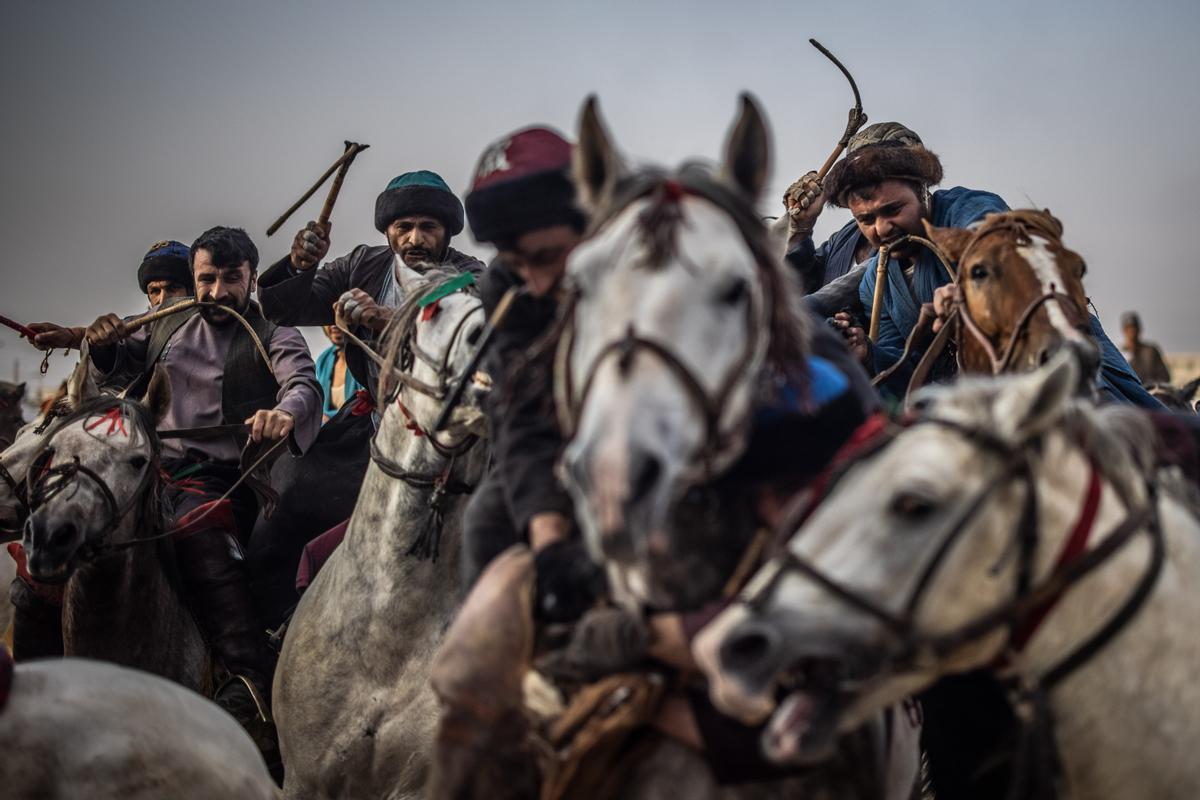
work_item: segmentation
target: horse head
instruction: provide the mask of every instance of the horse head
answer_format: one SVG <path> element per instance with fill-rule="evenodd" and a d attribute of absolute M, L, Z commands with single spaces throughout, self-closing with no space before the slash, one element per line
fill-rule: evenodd
<path fill-rule="evenodd" d="M 1087 266 L 1082 258 L 1062 243 L 1062 224 L 1047 211 L 1019 210 L 989 215 L 976 229 L 936 228 L 925 223 L 929 236 L 953 262 L 958 263 L 958 283 L 963 300 L 962 323 L 968 330 L 958 338 L 963 368 L 971 372 L 1027 371 L 1042 365 L 1063 347 L 1070 347 L 1081 360 L 1084 378 L 1093 374 L 1099 362 L 1099 351 L 1090 333 L 1086 296 L 1082 281 Z"/>
<path fill-rule="evenodd" d="M 1147 429 L 1144 420 L 1124 409 L 1094 409 L 1074 400 L 1079 371 L 1074 357 L 1064 352 L 1034 373 L 997 379 L 964 379 L 954 386 L 925 391 L 914 421 L 881 437 L 850 460 L 827 497 L 779 555 L 750 582 L 737 604 L 717 618 L 697 639 L 692 650 L 709 677 L 713 699 L 720 707 L 748 722 L 772 717 L 763 743 L 780 759 L 827 746 L 833 733 L 852 729 L 870 714 L 932 684 L 943 675 L 994 665 L 1005 651 L 1019 652 L 1037 627 L 1037 606 L 1025 603 L 1044 586 L 1086 508 L 1090 489 L 1106 481 L 1129 509 L 1144 505 Z M 1121 503 L 1097 504 L 1093 523 L 1098 530 L 1115 529 Z M 1036 672 L 1045 653 L 1035 639 L 1020 661 Z M 789 698 L 775 710 L 781 692 Z"/>
<path fill-rule="evenodd" d="M 157 513 L 159 482 L 159 442 L 155 429 L 170 404 L 170 388 L 165 372 L 156 371 L 141 402 L 108 395 L 75 394 L 71 411 L 44 437 L 32 458 L 26 475 L 28 512 L 23 531 L 23 545 L 33 579 L 51 583 L 64 583 L 80 565 L 87 562 L 108 546 L 132 537 L 148 516 Z"/>
<path fill-rule="evenodd" d="M 708 540 L 677 524 L 680 503 L 720 475 L 742 453 L 756 393 L 770 364 L 800 363 L 800 326 L 791 305 L 792 294 L 753 205 L 767 181 L 769 148 L 766 124 L 755 102 L 743 95 L 741 113 L 728 138 L 723 165 L 716 174 L 693 163 L 671 174 L 655 170 L 627 173 L 591 98 L 583 109 L 574 169 L 578 193 L 594 219 L 589 238 L 573 252 L 568 263 L 571 303 L 556 360 L 556 405 L 569 439 L 562 458 L 562 474 L 593 556 L 606 558 L 635 598 L 673 607 L 714 594 L 716 546 L 738 551 L 736 534 L 726 530 Z"/>
<path fill-rule="evenodd" d="M 32 421 L 21 426 L 15 433 L 11 442 L 0 453 L 0 537 L 4 536 L 3 529 L 17 528 L 18 533 L 27 516 L 26 493 L 26 473 L 35 455 L 41 450 L 49 431 L 57 421 L 69 412 L 72 402 L 78 402 L 80 396 L 86 392 L 90 398 L 100 394 L 89 374 L 85 341 L 83 356 L 68 380 L 66 393 Z"/>
<path fill-rule="evenodd" d="M 455 290 L 435 300 L 428 299 L 453 281 L 462 279 L 462 273 L 450 270 L 430 269 L 421 281 L 406 287 L 406 298 L 382 337 L 384 352 L 379 390 L 382 419 L 377 436 L 380 451 L 395 461 L 407 461 L 403 453 L 414 448 L 421 450 L 425 459 L 436 459 L 465 450 L 487 432 L 486 418 L 480 405 L 480 392 L 474 386 L 456 407 L 443 431 L 434 431 L 441 410 L 453 386 L 461 379 L 485 323 L 482 304 L 477 295 Z"/>

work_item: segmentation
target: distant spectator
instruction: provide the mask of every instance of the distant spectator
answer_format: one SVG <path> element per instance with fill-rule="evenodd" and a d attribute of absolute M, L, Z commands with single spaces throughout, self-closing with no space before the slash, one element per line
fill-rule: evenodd
<path fill-rule="evenodd" d="M 1147 385 L 1156 384 L 1169 384 L 1171 380 L 1170 372 L 1157 345 L 1141 340 L 1141 325 L 1139 315 L 1131 311 L 1121 315 L 1121 323 L 1124 334 L 1124 349 L 1128 361 L 1143 383 Z"/>
<path fill-rule="evenodd" d="M 320 354 L 316 362 L 316 374 L 324 394 L 323 421 L 327 421 L 334 416 L 345 402 L 352 399 L 357 391 L 364 388 L 347 369 L 344 350 L 345 338 L 343 332 L 334 325 L 321 326 L 332 345 Z"/>

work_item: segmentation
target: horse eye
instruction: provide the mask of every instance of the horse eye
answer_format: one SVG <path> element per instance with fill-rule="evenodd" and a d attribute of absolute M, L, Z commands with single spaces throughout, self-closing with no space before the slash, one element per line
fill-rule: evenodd
<path fill-rule="evenodd" d="M 128 458 L 128 464 L 135 469 L 142 469 L 148 463 L 148 459 L 142 455 L 136 455 Z"/>
<path fill-rule="evenodd" d="M 472 346 L 476 345 L 483 329 L 482 326 L 474 326 L 468 333 L 466 337 L 467 343 Z"/>
<path fill-rule="evenodd" d="M 732 306 L 738 304 L 746 297 L 747 291 L 747 282 L 743 279 L 737 278 L 724 288 L 720 296 L 720 301 L 724 304 Z"/>
<path fill-rule="evenodd" d="M 988 276 L 988 270 L 986 265 L 980 263 L 971 267 L 969 275 L 972 280 L 979 281 L 985 280 Z"/>
<path fill-rule="evenodd" d="M 937 508 L 935 502 L 925 494 L 909 491 L 902 491 L 894 497 L 891 503 L 890 510 L 893 515 L 908 520 L 918 520 L 927 516 Z"/>

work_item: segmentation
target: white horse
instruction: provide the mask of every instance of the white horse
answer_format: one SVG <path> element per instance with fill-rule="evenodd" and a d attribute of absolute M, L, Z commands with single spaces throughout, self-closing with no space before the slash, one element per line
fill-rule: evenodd
<path fill-rule="evenodd" d="M 805 372 L 808 353 L 851 362 L 844 346 L 826 328 L 807 325 L 796 290 L 778 257 L 777 245 L 753 209 L 769 175 L 769 138 L 764 118 L 753 100 L 743 95 L 740 114 L 729 135 L 722 164 L 715 173 L 692 163 L 671 174 L 657 171 L 627 172 L 591 100 L 584 108 L 575 163 L 576 186 L 592 214 L 594 234 L 573 252 L 567 270 L 574 293 L 574 309 L 559 346 L 556 385 L 558 409 L 570 436 L 562 460 L 564 477 L 592 554 L 606 564 L 618 599 L 661 609 L 692 609 L 717 601 L 749 549 L 757 527 L 749 509 L 757 495 L 745 487 L 719 483 L 746 448 L 752 415 L 766 385 Z M 896 741 L 898 748 L 883 756 L 887 797 L 909 797 L 920 767 L 914 729 L 902 722 L 897 737 L 885 731 L 882 714 L 873 723 L 881 741 Z M 802 785 L 789 778 L 746 787 L 747 796 L 792 796 Z M 689 774 L 708 776 L 702 757 L 690 751 Z M 819 770 L 804 787 L 805 795 L 821 782 Z M 661 787 L 637 796 L 660 797 Z M 858 375 L 862 392 L 869 393 L 864 376 Z M 847 375 L 862 371 L 850 362 Z M 649 755 L 647 770 L 659 764 Z"/>
<path fill-rule="evenodd" d="M 1062 785 L 1073 799 L 1200 797 L 1200 777 L 1192 749 L 1200 734 L 1200 701 L 1194 676 L 1200 645 L 1194 624 L 1200 616 L 1200 522 L 1188 504 L 1151 478 L 1153 433 L 1139 412 L 1117 407 L 1095 409 L 1073 400 L 1079 369 L 1067 353 L 1037 372 L 1014 378 L 972 381 L 926 393 L 918 419 L 873 454 L 858 459 L 789 544 L 788 553 L 764 568 L 743 594 L 747 601 L 714 620 L 693 646 L 719 706 L 745 719 L 765 719 L 782 687 L 795 690 L 771 719 L 772 738 L 785 745 L 803 736 L 816 708 L 846 730 L 889 703 L 929 686 L 944 675 L 988 667 L 1017 688 L 1018 709 L 1029 714 L 1036 733 L 1056 738 Z"/>
<path fill-rule="evenodd" d="M 398 394 L 386 408 L 372 446 L 372 459 L 344 540 L 303 595 L 288 630 L 274 680 L 274 709 L 285 770 L 285 796 L 296 798 L 393 798 L 418 796 L 426 779 L 439 708 L 428 683 L 428 666 L 461 599 L 459 580 L 462 513 L 470 488 L 482 477 L 488 446 L 480 439 L 482 416 L 477 408 L 458 408 L 445 433 L 432 432 L 449 383 L 462 374 L 484 321 L 480 300 L 461 292 L 442 298 L 433 317 L 423 320 L 415 301 L 448 276 L 435 272 L 425 284 L 413 286 L 388 335 L 388 362 L 411 359 L 412 368 L 391 378 L 400 382 Z"/>
<path fill-rule="evenodd" d="M 52 797 L 98 800 L 211 800 L 215 798 L 266 800 L 280 796 L 254 743 L 231 716 L 198 694 L 157 676 L 107 663 L 71 658 L 16 665 L 8 702 L 0 707 L 0 783 L 6 800 L 35 800 Z"/>

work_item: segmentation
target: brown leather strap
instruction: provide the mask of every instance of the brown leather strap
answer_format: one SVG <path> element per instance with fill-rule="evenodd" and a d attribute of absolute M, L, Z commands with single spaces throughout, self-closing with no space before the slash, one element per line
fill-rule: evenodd
<path fill-rule="evenodd" d="M 905 405 L 908 405 L 914 392 L 926 383 L 935 363 L 945 349 L 952 335 L 953 327 L 950 323 L 957 313 L 957 308 L 945 322 L 925 351 L 914 370 L 909 382 L 905 396 Z"/>

